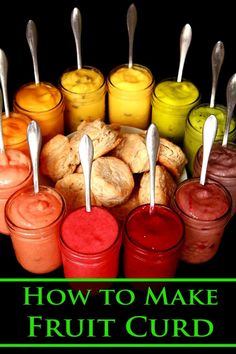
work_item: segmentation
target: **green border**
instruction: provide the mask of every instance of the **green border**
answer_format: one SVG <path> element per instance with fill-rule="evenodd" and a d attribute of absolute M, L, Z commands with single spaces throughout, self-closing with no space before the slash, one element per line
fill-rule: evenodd
<path fill-rule="evenodd" d="M 0 348 L 236 348 L 236 343 L 205 343 L 207 344 L 199 343 L 180 344 L 162 343 L 153 343 L 149 344 L 135 343 L 115 343 L 103 344 L 99 343 L 87 344 L 83 343 L 69 344 L 53 344 L 39 343 L 35 344 L 19 343 L 0 343 Z M 207 282 L 232 283 L 236 283 L 236 278 L 98 278 L 89 278 L 89 282 L 115 282 L 115 283 L 136 281 L 141 282 L 158 282 L 162 281 L 167 282 Z M 0 283 L 29 282 L 69 282 L 73 281 L 78 282 L 88 282 L 88 278 L 66 278 L 0 278 Z"/>

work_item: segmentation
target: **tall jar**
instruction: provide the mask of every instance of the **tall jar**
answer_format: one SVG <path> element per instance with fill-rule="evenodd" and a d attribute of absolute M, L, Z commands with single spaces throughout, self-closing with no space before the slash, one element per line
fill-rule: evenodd
<path fill-rule="evenodd" d="M 109 122 L 143 129 L 147 129 L 150 123 L 151 113 L 151 97 L 154 85 L 154 78 L 150 70 L 146 67 L 135 63 L 130 69 L 127 63 L 114 68 L 109 74 L 107 79 L 108 93 L 108 110 Z"/>
<path fill-rule="evenodd" d="M 98 119 L 104 121 L 105 119 L 105 108 L 106 86 L 105 79 L 101 71 L 94 67 L 90 66 L 83 66 L 80 70 L 74 67 L 67 69 L 60 78 L 59 83 L 59 87 L 65 99 L 65 129 L 67 134 L 71 133 L 77 130 L 77 126 L 84 120 L 93 120 Z"/>
<path fill-rule="evenodd" d="M 227 113 L 227 109 L 225 106 L 218 104 L 215 105 L 215 107 L 211 108 L 208 103 L 202 103 L 191 110 L 188 117 L 184 137 L 183 148 L 188 160 L 187 168 L 189 173 L 192 175 L 193 173 L 193 169 L 194 159 L 198 150 L 202 144 L 202 133 L 205 121 L 210 115 L 215 115 L 217 119 L 218 126 L 215 141 L 219 141 L 223 140 Z M 234 116 L 231 121 L 228 140 L 233 142 L 236 138 L 236 122 Z"/>
<path fill-rule="evenodd" d="M 56 270 L 62 263 L 59 245 L 59 241 L 60 225 L 64 217 L 66 211 L 66 207 L 64 199 L 61 194 L 51 187 L 45 186 L 39 186 L 39 193 L 34 193 L 33 186 L 29 186 L 21 189 L 14 193 L 7 201 L 5 209 L 5 215 L 11 238 L 16 258 L 21 266 L 26 270 L 32 273 L 39 274 L 44 274 Z"/>
<path fill-rule="evenodd" d="M 159 82 L 155 88 L 152 97 L 152 122 L 155 123 L 161 136 L 171 140 L 178 145 L 182 145 L 183 141 L 187 117 L 190 110 L 200 102 L 201 97 L 198 88 L 191 82 L 185 79 L 178 83 L 176 78 L 169 78 Z"/>
<path fill-rule="evenodd" d="M 13 107 L 14 111 L 26 115 L 39 124 L 41 130 L 42 138 L 42 143 L 45 143 L 53 137 L 58 134 L 64 134 L 64 109 L 65 109 L 63 96 L 58 88 L 50 83 L 46 82 L 41 82 L 37 85 L 34 83 L 28 83 L 20 87 L 16 93 L 14 98 Z"/>

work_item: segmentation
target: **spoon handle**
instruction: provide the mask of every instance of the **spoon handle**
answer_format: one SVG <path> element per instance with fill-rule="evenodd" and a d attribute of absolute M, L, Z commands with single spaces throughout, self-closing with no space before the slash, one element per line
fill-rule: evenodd
<path fill-rule="evenodd" d="M 203 156 L 201 172 L 200 179 L 200 184 L 203 185 L 205 184 L 206 174 L 208 162 L 212 146 L 215 139 L 217 128 L 217 120 L 215 116 L 214 115 L 210 115 L 206 120 L 204 124 L 203 131 Z"/>
<path fill-rule="evenodd" d="M 222 146 L 226 147 L 228 142 L 228 138 L 230 126 L 231 119 L 232 117 L 236 102 L 236 73 L 232 75 L 228 82 L 227 87 L 226 93 L 227 105 L 227 115 L 225 129 L 223 139 Z"/>
<path fill-rule="evenodd" d="M 152 123 L 149 127 L 147 131 L 146 138 L 146 146 L 149 160 L 150 172 L 150 207 L 153 208 L 155 204 L 155 179 L 156 165 L 156 161 L 160 143 L 160 140 L 159 133 L 155 124 Z"/>
<path fill-rule="evenodd" d="M 27 24 L 26 32 L 26 36 L 31 53 L 33 62 L 34 75 L 35 79 L 35 83 L 36 85 L 40 83 L 39 76 L 38 64 L 37 53 L 37 31 L 35 23 L 31 20 L 29 20 Z"/>
<path fill-rule="evenodd" d="M 27 131 L 27 137 L 30 154 L 32 164 L 33 172 L 33 178 L 34 192 L 37 193 L 39 192 L 39 172 L 38 174 L 39 168 L 39 158 L 41 146 L 42 141 L 40 128 L 36 121 L 31 121 L 28 126 Z"/>
<path fill-rule="evenodd" d="M 224 58 L 225 52 L 223 42 L 219 41 L 215 44 L 215 45 L 213 49 L 211 58 L 212 68 L 212 88 L 210 102 L 210 106 L 212 109 L 215 105 L 215 99 L 216 91 L 219 75 Z"/>
<path fill-rule="evenodd" d="M 137 12 L 136 8 L 134 4 L 131 4 L 128 9 L 127 14 L 127 23 L 129 42 L 129 59 L 128 66 L 130 69 L 133 65 L 133 49 L 134 35 L 136 27 L 137 21 Z"/>
<path fill-rule="evenodd" d="M 183 69 L 187 53 L 191 42 L 192 36 L 192 30 L 190 25 L 188 24 L 186 24 L 183 28 L 181 32 L 180 39 L 180 60 L 178 74 L 177 78 L 177 82 L 181 82 L 182 80 Z"/>
<path fill-rule="evenodd" d="M 4 153 L 5 152 L 4 141 L 3 136 L 2 121 L 2 93 L 0 88 L 0 153 Z"/>
<path fill-rule="evenodd" d="M 9 104 L 8 102 L 7 83 L 8 64 L 7 58 L 4 51 L 1 48 L 0 51 L 0 79 L 3 93 L 3 97 L 5 110 L 5 116 L 8 117 L 10 116 Z"/>
<path fill-rule="evenodd" d="M 91 212 L 91 170 L 94 152 L 92 140 L 90 139 L 88 135 L 84 135 L 81 139 L 80 141 L 79 148 L 79 153 L 82 167 L 84 176 L 85 189 L 86 209 L 87 212 Z"/>
<path fill-rule="evenodd" d="M 78 8 L 74 8 L 71 14 L 71 25 L 75 41 L 76 46 L 77 64 L 77 68 L 80 69 L 82 68 L 81 46 L 81 31 L 82 25 L 81 14 Z"/>

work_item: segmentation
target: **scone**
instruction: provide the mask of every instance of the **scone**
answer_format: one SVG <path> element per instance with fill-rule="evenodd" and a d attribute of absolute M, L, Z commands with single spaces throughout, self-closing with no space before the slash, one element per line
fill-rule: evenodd
<path fill-rule="evenodd" d="M 176 179 L 178 179 L 181 175 L 185 166 L 188 162 L 186 157 L 184 153 L 180 147 L 179 146 L 164 138 L 160 138 L 160 146 L 158 158 L 158 162 L 169 170 Z"/>
<path fill-rule="evenodd" d="M 68 138 L 62 135 L 58 134 L 47 142 L 43 147 L 40 156 L 40 170 L 43 175 L 48 176 L 51 180 L 55 182 L 62 178 L 66 175 L 73 173 L 76 167 L 76 156 L 74 152 L 71 148 Z"/>
<path fill-rule="evenodd" d="M 58 190 L 63 195 L 66 201 L 67 209 L 68 213 L 74 210 L 79 207 L 85 206 L 85 193 L 84 178 L 83 174 L 74 173 L 69 175 L 68 175 L 61 179 L 56 182 L 55 189 Z M 97 205 L 97 206 L 101 205 L 95 198 L 92 192 L 91 194 L 91 205 Z"/>
<path fill-rule="evenodd" d="M 119 159 L 115 157 L 108 156 L 106 157 L 101 157 L 93 161 L 91 175 L 91 188 L 93 193 L 95 197 L 103 206 L 108 207 L 112 207 L 123 203 L 128 200 L 134 187 L 134 180 L 133 175 L 129 167 L 126 163 Z"/>
<path fill-rule="evenodd" d="M 140 203 L 138 195 L 138 188 L 134 188 L 128 200 L 125 202 L 119 205 L 118 205 L 108 209 L 113 215 L 115 218 L 121 222 L 123 222 L 126 218 L 130 211 L 140 205 Z"/>
<path fill-rule="evenodd" d="M 133 173 L 141 173 L 149 170 L 149 163 L 146 145 L 145 138 L 145 134 L 130 133 L 121 134 L 122 140 L 116 148 L 112 150 L 111 155 L 121 159 L 128 164 L 130 168 Z"/>
<path fill-rule="evenodd" d="M 155 188 L 155 203 L 159 204 L 168 205 L 170 204 L 171 198 L 176 188 L 176 183 L 170 173 L 166 170 L 164 166 L 156 165 Z M 145 172 L 142 177 L 140 182 L 139 195 L 139 200 L 141 204 L 145 204 L 150 202 L 150 172 Z"/>
<path fill-rule="evenodd" d="M 119 144 L 121 140 L 118 129 L 113 129 L 102 121 L 98 120 L 92 121 L 84 121 L 78 126 L 77 130 L 74 134 L 70 140 L 70 145 L 72 149 L 76 155 L 76 160 L 77 166 L 80 162 L 79 154 L 78 152 L 80 140 L 85 134 L 89 136 L 92 141 L 94 149 L 94 159 L 104 155 L 110 151 L 114 148 Z"/>

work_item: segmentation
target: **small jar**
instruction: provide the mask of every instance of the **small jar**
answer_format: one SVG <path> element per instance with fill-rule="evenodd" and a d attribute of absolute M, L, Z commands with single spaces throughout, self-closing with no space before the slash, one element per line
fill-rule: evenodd
<path fill-rule="evenodd" d="M 31 162 L 28 156 L 22 152 L 17 150 L 11 149 L 6 149 L 5 152 L 0 154 L 0 233 L 4 234 L 9 235 L 9 230 L 6 223 L 5 218 L 5 206 L 8 198 L 18 190 L 22 188 L 27 186 L 32 185 L 32 173 Z"/>
<path fill-rule="evenodd" d="M 97 119 L 104 121 L 105 119 L 105 107 L 106 85 L 105 79 L 102 73 L 94 67 L 88 66 L 84 66 L 80 69 L 76 69 L 75 67 L 67 69 L 60 78 L 59 83 L 59 87 L 65 99 L 65 129 L 67 134 L 71 133 L 77 130 L 78 125 L 84 120 L 89 121 Z"/>
<path fill-rule="evenodd" d="M 209 158 L 206 176 L 211 179 L 215 180 L 222 184 L 230 193 L 232 198 L 232 204 L 231 215 L 233 216 L 236 212 L 236 143 L 229 142 L 226 147 L 222 147 L 222 142 L 213 144 Z M 199 177 L 201 173 L 203 150 L 201 145 L 195 157 L 194 164 L 193 177 Z"/>
<path fill-rule="evenodd" d="M 187 157 L 188 161 L 187 167 L 188 171 L 192 176 L 193 170 L 194 159 L 198 150 L 202 144 L 202 134 L 205 121 L 210 115 L 215 115 L 217 119 L 218 126 L 215 141 L 219 141 L 223 140 L 226 119 L 227 113 L 227 109 L 225 106 L 218 104 L 211 108 L 208 103 L 203 103 L 193 108 L 189 113 L 187 121 L 186 128 L 184 136 L 183 149 Z M 236 138 L 236 122 L 234 116 L 231 121 L 231 122 L 228 140 L 233 142 Z"/>
<path fill-rule="evenodd" d="M 118 223 L 111 213 L 104 208 L 93 206 L 91 212 L 87 212 L 84 207 L 79 208 L 68 214 L 62 224 L 60 238 L 60 246 L 62 255 L 64 275 L 67 278 L 113 278 L 117 277 L 119 269 L 119 255 L 121 244 L 121 236 Z M 93 284 L 92 287 L 94 293 L 99 289 L 99 284 Z M 73 288 L 79 287 L 83 291 L 83 285 L 74 283 Z M 108 283 L 103 286 L 107 287 Z"/>
<path fill-rule="evenodd" d="M 13 103 L 13 107 L 14 111 L 26 115 L 39 124 L 41 130 L 42 140 L 43 145 L 53 137 L 58 134 L 64 134 L 64 112 L 65 108 L 63 96 L 59 89 L 55 86 L 50 83 L 46 82 L 41 82 L 37 85 L 34 83 L 29 83 L 25 84 L 19 88 L 15 95 Z"/>
<path fill-rule="evenodd" d="M 184 223 L 185 227 L 185 238 L 181 253 L 181 260 L 182 260 L 188 263 L 197 264 L 209 261 L 214 257 L 218 250 L 221 242 L 225 227 L 230 219 L 232 200 L 230 194 L 224 186 L 215 181 L 209 179 L 206 181 L 204 186 L 200 185 L 199 178 L 191 178 L 182 182 L 178 185 L 171 202 L 171 207 L 180 216 Z"/>
<path fill-rule="evenodd" d="M 66 211 L 66 207 L 64 199 L 61 194 L 51 187 L 45 186 L 39 186 L 39 193 L 34 193 L 33 187 L 29 186 L 21 189 L 14 193 L 7 201 L 5 209 L 5 215 L 16 257 L 21 266 L 28 271 L 37 274 L 41 274 L 48 273 L 57 269 L 62 263 L 59 245 L 59 240 L 60 226 Z"/>
<path fill-rule="evenodd" d="M 201 97 L 198 88 L 188 80 L 184 79 L 178 83 L 176 78 L 169 78 L 159 82 L 155 88 L 152 97 L 152 122 L 155 123 L 161 136 L 171 140 L 172 141 L 177 144 L 182 145 L 183 141 L 187 117 L 190 110 L 200 102 Z"/>
<path fill-rule="evenodd" d="M 116 123 L 122 125 L 130 126 L 142 129 L 147 129 L 150 123 L 151 109 L 151 97 L 154 85 L 154 78 L 151 72 L 147 67 L 137 64 L 133 64 L 132 68 L 128 68 L 128 64 L 123 64 L 111 70 L 107 79 L 108 93 L 108 107 L 109 123 Z"/>
<path fill-rule="evenodd" d="M 156 204 L 151 212 L 149 203 L 134 208 L 128 215 L 125 221 L 123 230 L 124 246 L 124 275 L 128 278 L 167 278 L 174 277 L 177 269 L 178 262 L 180 258 L 180 253 L 184 238 L 184 226 L 178 214 L 169 208 L 163 205 Z"/>

